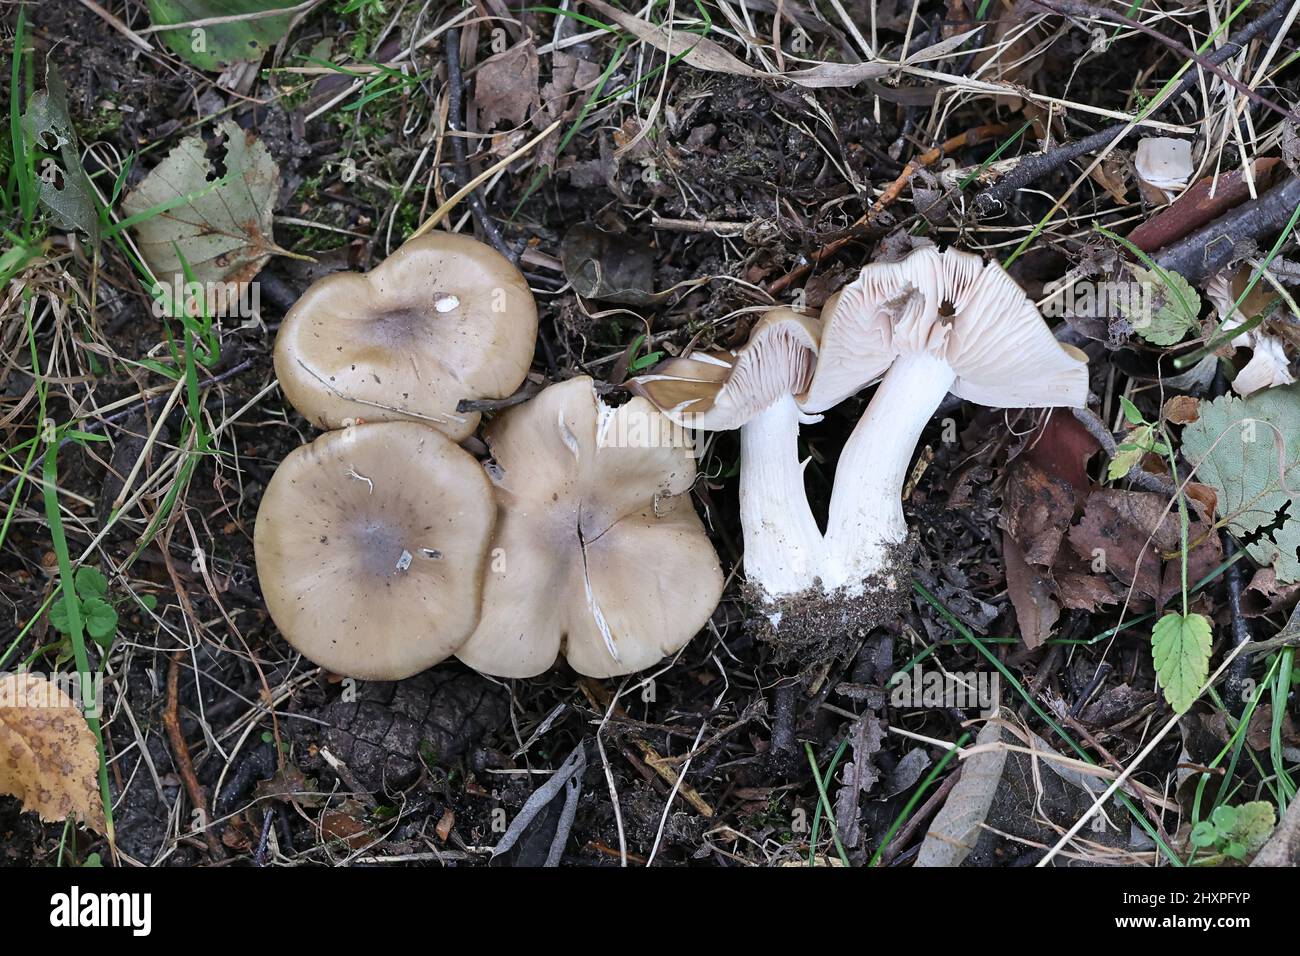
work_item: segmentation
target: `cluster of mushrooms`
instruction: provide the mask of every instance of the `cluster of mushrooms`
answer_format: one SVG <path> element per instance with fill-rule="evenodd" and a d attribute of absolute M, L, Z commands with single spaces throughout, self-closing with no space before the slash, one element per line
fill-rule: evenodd
<path fill-rule="evenodd" d="M 1080 350 L 1057 342 L 1035 306 L 1001 266 L 966 252 L 923 244 L 898 261 L 872 263 L 825 303 L 820 321 L 783 308 L 768 312 L 753 328 L 746 345 L 731 352 L 695 352 L 669 361 L 630 385 L 680 425 L 703 430 L 741 429 L 740 503 L 746 576 L 751 589 L 775 628 L 859 628 L 876 624 L 902 601 L 909 550 L 901 499 L 908 466 L 923 428 L 948 393 L 990 407 L 1083 407 L 1088 395 L 1087 356 Z M 879 379 L 878 388 L 839 456 L 824 534 L 809 507 L 798 452 L 799 427 Z"/>
<path fill-rule="evenodd" d="M 369 274 L 336 274 L 313 285 L 286 316 L 276 343 L 275 368 L 286 397 L 325 434 L 285 457 L 265 492 L 255 531 L 256 564 L 270 614 L 288 641 L 309 659 L 337 673 L 368 679 L 402 679 L 452 655 L 490 676 L 527 677 L 543 673 L 561 655 L 582 675 L 608 677 L 640 671 L 682 648 L 710 617 L 724 588 L 718 558 L 687 495 L 697 475 L 688 430 L 741 429 L 740 507 L 749 590 L 773 628 L 861 628 L 901 602 L 909 549 L 900 495 L 917 439 L 946 393 L 991 407 L 1083 406 L 1089 393 L 1086 355 L 1057 342 L 1033 304 L 1000 266 L 968 253 L 921 244 L 899 261 L 872 263 L 826 303 L 820 320 L 780 307 L 763 315 L 739 350 L 688 352 L 627 383 L 635 398 L 615 408 L 602 402 L 589 378 L 571 378 L 496 416 L 484 430 L 490 459 L 482 463 L 460 445 L 476 432 L 479 416 L 458 411 L 464 399 L 509 397 L 527 377 L 537 333 L 537 310 L 523 276 L 493 249 L 458 235 L 438 234 L 409 242 Z M 824 533 L 808 504 L 798 447 L 799 427 L 877 380 L 880 384 L 840 455 Z"/>
<path fill-rule="evenodd" d="M 459 411 L 462 400 L 505 398 L 520 388 L 532 361 L 537 331 L 537 310 L 524 276 L 496 250 L 459 235 L 438 233 L 409 242 L 368 274 L 338 274 L 316 282 L 286 315 L 275 346 L 275 370 L 287 399 L 324 434 L 286 456 L 265 490 L 253 535 L 257 569 L 269 613 L 290 645 L 329 671 L 362 679 L 401 680 L 454 655 L 481 672 L 499 677 L 530 677 L 549 669 L 561 653 L 584 676 L 609 677 L 644 669 L 683 647 L 709 619 L 724 589 L 719 561 L 687 494 L 697 474 L 689 437 L 639 397 L 613 409 L 598 398 L 590 378 L 573 378 L 499 414 L 485 430 L 491 460 L 482 463 L 461 445 L 479 426 L 479 415 Z"/>

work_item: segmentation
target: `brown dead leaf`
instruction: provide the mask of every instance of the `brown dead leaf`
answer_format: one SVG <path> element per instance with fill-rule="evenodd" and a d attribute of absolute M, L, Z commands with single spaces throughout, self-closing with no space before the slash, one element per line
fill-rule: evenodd
<path fill-rule="evenodd" d="M 1189 424 L 1198 420 L 1200 403 L 1199 399 L 1189 395 L 1176 395 L 1167 400 L 1162 409 L 1162 415 L 1165 421 L 1177 425 Z"/>
<path fill-rule="evenodd" d="M 1024 560 L 1036 565 L 1049 566 L 1053 563 L 1062 540 L 1073 519 L 1076 506 L 1075 491 L 1066 479 L 1052 476 L 1026 457 L 1014 461 L 1009 469 L 1002 512 L 1002 523 L 1005 531 L 1019 546 Z"/>
<path fill-rule="evenodd" d="M 516 127 L 522 125 L 527 119 L 531 110 L 539 107 L 539 63 L 534 42 L 530 36 L 516 45 L 483 61 L 474 73 L 474 103 L 479 115 L 479 128 L 485 131 L 493 128 L 503 120 Z"/>
<path fill-rule="evenodd" d="M 46 822 L 62 821 L 74 817 L 97 832 L 105 832 L 106 824 L 98 784 L 99 760 L 95 736 L 75 703 L 62 690 L 41 676 L 24 673 L 0 676 L 0 793 L 16 795 L 26 810 L 34 811 Z"/>
<path fill-rule="evenodd" d="M 1081 497 L 1093 487 L 1088 474 L 1088 462 L 1101 450 L 1098 442 L 1073 415 L 1058 412 L 1050 416 L 1024 452 L 1024 457 L 1033 462 L 1050 475 L 1067 480 Z"/>
<path fill-rule="evenodd" d="M 1051 577 L 1029 564 L 1019 546 L 1009 533 L 1003 532 L 1003 558 L 1008 592 L 1014 606 L 1022 640 L 1029 649 L 1036 649 L 1049 637 L 1062 609 L 1053 596 L 1053 583 Z"/>
<path fill-rule="evenodd" d="M 1283 613 L 1295 604 L 1296 597 L 1300 594 L 1300 582 L 1288 584 L 1279 584 L 1276 579 L 1276 571 L 1271 565 L 1256 570 L 1242 596 L 1243 613 L 1248 617 L 1256 617 L 1271 613 Z"/>
<path fill-rule="evenodd" d="M 1070 530 L 1068 537 L 1072 548 L 1081 559 L 1098 564 L 1125 586 L 1132 585 L 1135 593 L 1162 605 L 1181 590 L 1181 574 L 1177 553 L 1180 547 L 1179 522 L 1176 509 L 1168 507 L 1168 500 L 1160 494 L 1106 488 L 1095 491 L 1085 505 L 1083 520 Z M 1221 543 L 1194 498 L 1190 500 L 1189 531 L 1188 581 L 1193 582 L 1208 574 L 1222 561 Z"/>

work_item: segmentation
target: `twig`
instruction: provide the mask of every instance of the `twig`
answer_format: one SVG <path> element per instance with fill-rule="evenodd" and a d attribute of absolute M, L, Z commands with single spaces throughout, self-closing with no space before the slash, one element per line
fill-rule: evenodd
<path fill-rule="evenodd" d="M 988 216 L 1003 207 L 1016 192 L 1085 154 L 1095 152 L 1120 139 L 1139 132 L 1139 127 L 1121 121 L 1081 140 L 1065 144 L 1025 158 L 999 181 L 976 195 L 972 203 L 973 212 L 978 216 Z M 1236 55 L 1250 42 L 1283 17 L 1290 8 L 1292 0 L 1276 0 L 1273 6 L 1226 41 L 1225 45 L 1204 57 L 1207 62 L 1219 65 Z M 1150 112 L 1152 117 L 1161 112 L 1196 84 L 1199 73 L 1189 70 L 1164 99 Z"/>
<path fill-rule="evenodd" d="M 1071 409 L 1074 416 L 1099 443 L 1110 458 L 1115 456 L 1117 449 L 1117 442 L 1104 422 L 1089 408 Z M 1178 493 L 1174 485 L 1142 469 L 1140 463 L 1134 465 L 1124 478 L 1140 489 L 1171 497 Z"/>
<path fill-rule="evenodd" d="M 181 729 L 179 715 L 179 686 L 180 664 L 185 653 L 184 649 L 177 649 L 171 656 L 168 670 L 166 707 L 162 716 L 176 766 L 194 808 L 199 811 L 201 828 L 209 849 L 210 856 L 215 860 L 225 859 L 225 853 L 211 826 L 211 816 L 203 789 L 197 778 L 190 753 Z"/>
<path fill-rule="evenodd" d="M 882 867 L 888 866 L 914 837 L 916 833 L 944 802 L 963 774 L 960 765 L 954 772 L 949 774 L 941 785 L 925 802 L 888 844 L 881 853 L 878 865 Z"/>
<path fill-rule="evenodd" d="M 970 129 L 947 140 L 910 161 L 899 176 L 890 184 L 867 212 L 855 222 L 843 236 L 830 242 L 812 254 L 809 261 L 770 283 L 767 288 L 769 294 L 776 296 L 857 237 L 859 230 L 873 222 L 892 203 L 898 198 L 918 170 L 939 161 L 947 155 L 961 149 L 979 144 L 1004 133 L 1010 128 L 1004 124 L 989 124 Z"/>
<path fill-rule="evenodd" d="M 1242 611 L 1241 600 L 1244 578 L 1241 562 L 1232 560 L 1225 573 L 1231 622 L 1231 630 L 1233 646 L 1249 643 L 1252 639 L 1251 631 Z M 1240 715 L 1245 706 L 1248 681 L 1253 664 L 1250 656 L 1243 654 L 1235 659 L 1225 681 L 1225 703 L 1234 714 Z M 1225 558 L 1231 559 L 1238 551 L 1236 542 L 1226 530 L 1220 530 L 1220 536 Z"/>
<path fill-rule="evenodd" d="M 1289 175 L 1286 180 L 1255 200 L 1246 202 L 1170 246 L 1154 258 L 1162 269 L 1176 271 L 1192 284 L 1197 284 L 1205 277 L 1221 270 L 1237 255 L 1239 243 L 1279 230 L 1284 227 L 1300 203 L 1300 179 Z"/>
<path fill-rule="evenodd" d="M 1180 56 L 1213 73 L 1230 86 L 1252 101 L 1279 114 L 1286 119 L 1296 119 L 1294 111 L 1285 108 L 1264 97 L 1225 70 L 1218 64 L 1146 24 L 1116 12 L 1105 10 L 1077 0 L 1031 0 L 1031 5 L 1036 5 L 1063 16 L 1074 16 L 1122 25 L 1152 37 L 1174 51 Z"/>
<path fill-rule="evenodd" d="M 461 28 L 453 25 L 445 33 L 444 44 L 448 86 L 448 112 L 447 123 L 450 133 L 457 182 L 463 185 L 471 180 L 468 166 L 466 145 L 462 134 L 465 130 L 464 113 L 465 86 L 460 61 Z M 478 189 L 473 189 L 466 198 L 472 214 L 492 245 L 513 263 L 518 261 L 518 253 L 510 247 L 487 212 L 485 204 Z"/>

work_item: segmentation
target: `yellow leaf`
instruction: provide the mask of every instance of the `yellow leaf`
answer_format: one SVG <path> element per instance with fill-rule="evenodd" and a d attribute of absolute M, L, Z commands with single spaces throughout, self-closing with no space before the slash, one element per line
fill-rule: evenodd
<path fill-rule="evenodd" d="M 95 736 L 75 704 L 62 690 L 44 678 L 33 674 L 0 675 L 0 793 L 17 796 L 26 810 L 34 811 L 47 823 L 75 817 L 91 829 L 105 832 L 105 817 L 97 783 L 99 762 Z"/>

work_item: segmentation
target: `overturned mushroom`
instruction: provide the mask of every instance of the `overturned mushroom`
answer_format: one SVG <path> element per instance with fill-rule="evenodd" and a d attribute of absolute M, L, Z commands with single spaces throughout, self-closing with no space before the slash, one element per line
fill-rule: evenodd
<path fill-rule="evenodd" d="M 506 398 L 522 383 L 532 359 L 537 331 L 536 307 L 525 279 L 511 263 L 493 249 L 465 236 L 438 232 L 405 244 L 369 273 L 337 273 L 315 282 L 287 313 L 277 337 L 274 358 L 276 374 L 288 400 L 311 422 L 326 429 L 357 421 L 411 420 L 431 424 L 458 441 L 473 433 L 479 414 L 457 412 L 460 399 Z"/>
<path fill-rule="evenodd" d="M 1232 380 L 1231 386 L 1239 395 L 1246 396 L 1262 389 L 1290 384 L 1295 381 L 1282 341 L 1259 326 L 1235 336 L 1231 341 L 1233 348 L 1251 348 L 1251 358 Z M 1237 272 L 1230 281 L 1222 274 L 1214 276 L 1205 284 L 1205 291 L 1218 312 L 1225 331 L 1232 331 L 1246 324 L 1250 318 L 1267 309 L 1270 297 L 1257 284 L 1242 304 L 1246 314 L 1236 307 L 1236 299 L 1245 289 L 1250 277 L 1251 268 L 1245 267 Z"/>
<path fill-rule="evenodd" d="M 739 494 L 746 576 L 752 586 L 771 598 L 802 592 L 812 586 L 820 564 L 822 536 L 807 500 L 798 448 L 799 424 L 814 420 L 803 414 L 798 405 L 812 378 L 820 333 L 819 322 L 788 309 L 775 309 L 765 314 L 752 330 L 746 344 L 733 352 L 696 352 L 663 363 L 651 373 L 629 381 L 631 391 L 645 397 L 671 419 L 684 426 L 704 430 L 740 429 L 741 465 Z"/>
<path fill-rule="evenodd" d="M 860 596 L 871 581 L 890 591 L 900 587 L 896 565 L 899 548 L 908 537 L 900 499 L 907 468 L 922 430 L 947 393 L 991 407 L 1083 406 L 1088 390 L 1086 355 L 1057 342 L 1032 303 L 1000 266 L 954 248 L 941 253 L 926 245 L 899 262 L 870 264 L 823 309 L 823 332 L 817 369 L 803 405 L 808 412 L 825 410 L 883 375 L 870 404 L 843 448 L 837 466 L 829 512 L 821 575 L 824 592 L 842 589 L 846 598 Z"/>
<path fill-rule="evenodd" d="M 708 620 L 720 598 L 723 582 L 718 560 L 687 494 L 697 472 L 688 437 L 641 397 L 613 409 L 597 398 L 590 378 L 577 378 L 548 388 L 527 403 L 505 412 L 488 427 L 487 439 L 496 463 L 491 470 L 499 505 L 498 524 L 485 581 L 480 623 L 456 656 L 481 672 L 504 677 L 530 677 L 547 670 L 561 653 L 581 675 L 603 677 L 628 674 L 651 665 L 685 645 Z"/>
<path fill-rule="evenodd" d="M 1171 199 L 1170 191 L 1186 187 L 1194 169 L 1190 141 L 1171 137 L 1148 137 L 1139 141 L 1134 160 L 1134 167 L 1144 191 L 1150 201 L 1166 202 Z"/>
<path fill-rule="evenodd" d="M 286 456 L 266 488 L 257 517 L 254 536 L 256 566 L 268 611 L 288 642 L 310 660 L 334 672 L 363 679 L 394 680 L 408 677 L 452 655 L 477 624 L 483 571 L 495 515 L 491 485 L 479 462 L 439 432 L 412 421 L 365 424 L 326 433 Z"/>

